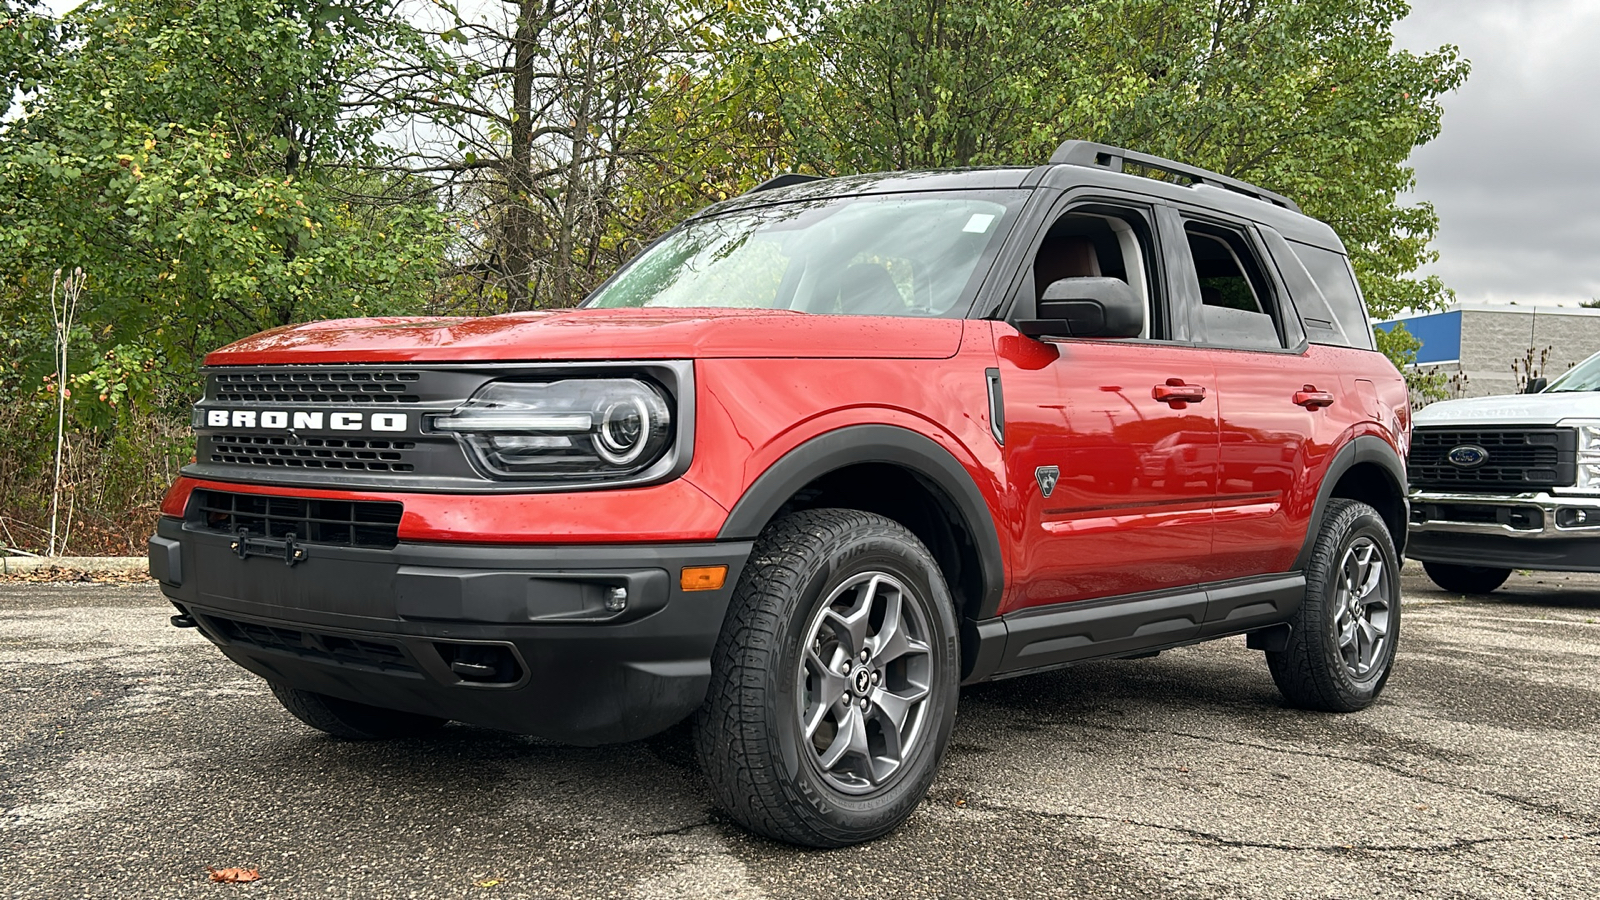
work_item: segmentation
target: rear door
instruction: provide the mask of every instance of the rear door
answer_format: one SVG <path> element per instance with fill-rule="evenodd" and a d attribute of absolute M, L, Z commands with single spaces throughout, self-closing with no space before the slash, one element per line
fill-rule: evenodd
<path fill-rule="evenodd" d="M 1219 398 L 1220 465 L 1213 551 L 1217 578 L 1231 579 L 1288 571 L 1303 544 L 1317 488 L 1316 474 L 1344 426 L 1343 413 L 1354 406 L 1338 371 L 1312 349 L 1281 277 L 1271 264 L 1256 226 L 1206 211 L 1171 208 L 1171 230 L 1183 236 L 1175 274 L 1200 298 L 1192 319 L 1197 345 L 1210 348 Z"/>

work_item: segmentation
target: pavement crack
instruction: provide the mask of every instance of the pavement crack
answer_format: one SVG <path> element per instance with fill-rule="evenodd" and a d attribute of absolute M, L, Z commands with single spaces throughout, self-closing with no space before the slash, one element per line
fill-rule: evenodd
<path fill-rule="evenodd" d="M 682 826 L 667 829 L 643 832 L 638 836 L 647 837 L 662 837 L 683 835 L 703 828 L 714 827 L 718 824 L 716 819 L 708 819 L 702 821 L 692 822 Z"/>
<path fill-rule="evenodd" d="M 1097 814 L 1043 811 L 990 802 L 969 801 L 968 807 L 1054 820 L 1088 821 L 1128 825 L 1173 833 L 1227 847 L 1336 854 L 1359 853 L 1400 853 L 1451 854 L 1483 845 L 1511 843 L 1581 840 L 1600 837 L 1600 829 L 1568 834 L 1540 835 L 1500 835 L 1475 838 L 1460 838 L 1436 844 L 1304 844 L 1264 841 L 1254 841 L 1229 837 L 1200 829 Z"/>
<path fill-rule="evenodd" d="M 1349 755 L 1221 737 L 1182 731 L 1138 728 L 1129 726 L 1082 724 L 1085 728 L 1142 735 L 1158 735 L 1184 737 L 1204 742 L 1304 757 L 1359 764 L 1381 769 L 1406 779 L 1465 792 L 1504 803 L 1526 811 L 1550 816 L 1574 824 L 1593 827 L 1600 826 L 1600 816 L 1587 814 L 1548 803 L 1503 793 L 1490 789 L 1443 779 L 1387 760 L 1366 756 Z"/>

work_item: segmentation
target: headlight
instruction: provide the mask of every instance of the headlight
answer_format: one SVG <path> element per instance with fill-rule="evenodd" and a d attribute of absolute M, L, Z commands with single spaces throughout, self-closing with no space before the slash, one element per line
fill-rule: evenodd
<path fill-rule="evenodd" d="M 665 456 L 672 442 L 672 411 L 659 389 L 639 379 L 575 378 L 548 382 L 495 381 L 484 386 L 467 403 L 450 414 L 432 417 L 431 426 L 435 431 L 453 433 L 466 444 L 484 469 L 496 477 L 590 482 L 624 478 L 642 472 Z"/>
<path fill-rule="evenodd" d="M 1578 438 L 1577 455 L 1577 476 L 1576 485 L 1579 490 L 1600 492 L 1600 422 L 1563 422 L 1562 425 L 1575 426 Z"/>

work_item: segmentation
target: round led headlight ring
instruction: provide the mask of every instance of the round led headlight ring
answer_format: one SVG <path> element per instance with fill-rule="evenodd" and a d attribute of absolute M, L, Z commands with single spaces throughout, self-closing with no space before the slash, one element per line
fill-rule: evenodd
<path fill-rule="evenodd" d="M 607 406 L 601 416 L 594 442 L 596 452 L 606 462 L 615 466 L 626 466 L 637 460 L 644 450 L 653 427 L 650 410 L 643 398 L 635 396 L 616 401 Z"/>

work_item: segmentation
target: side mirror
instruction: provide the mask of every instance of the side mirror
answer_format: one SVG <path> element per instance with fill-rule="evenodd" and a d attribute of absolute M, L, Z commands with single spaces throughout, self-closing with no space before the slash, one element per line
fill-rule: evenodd
<path fill-rule="evenodd" d="M 1018 330 L 1031 337 L 1088 337 L 1119 338 L 1139 336 L 1144 326 L 1144 304 L 1128 284 L 1119 279 L 1102 277 L 1071 277 L 1052 282 L 1045 290 L 1037 305 L 1037 319 L 1016 322 Z"/>
<path fill-rule="evenodd" d="M 1533 394 L 1542 392 L 1548 385 L 1548 379 L 1544 377 L 1537 377 L 1529 380 L 1524 390 L 1524 394 Z"/>

